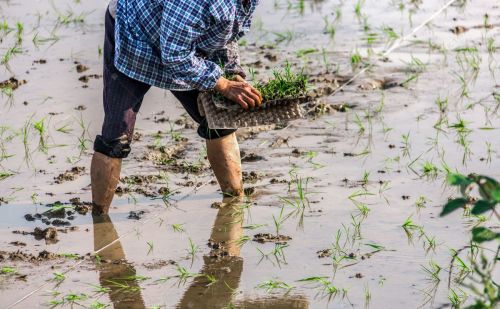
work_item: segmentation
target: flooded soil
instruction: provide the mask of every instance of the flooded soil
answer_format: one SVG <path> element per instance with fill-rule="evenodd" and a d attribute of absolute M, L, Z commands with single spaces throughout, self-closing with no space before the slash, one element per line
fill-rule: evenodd
<path fill-rule="evenodd" d="M 242 62 L 259 81 L 271 77 L 273 68 L 285 66 L 286 61 L 309 76 L 314 101 L 303 104 L 305 119 L 238 131 L 248 198 L 244 201 L 224 202 L 207 161 L 203 141 L 197 136 L 193 122 L 170 93 L 156 88 L 147 93 L 138 118 L 131 155 L 123 163 L 123 172 L 109 216 L 92 218 L 89 169 L 93 140 L 102 123 L 102 48 L 106 1 L 40 0 L 36 1 L 2 0 L 0 6 L 0 127 L 0 308 L 86 307 L 95 308 L 451 308 L 449 295 L 457 294 L 466 304 L 474 301 L 460 285 L 448 281 L 452 253 L 468 245 L 470 228 L 481 221 L 498 231 L 500 223 L 494 218 L 456 214 L 440 219 L 441 207 L 458 192 L 446 184 L 446 172 L 477 173 L 500 179 L 499 142 L 500 74 L 500 3 L 491 0 L 457 1 L 389 54 L 383 53 L 392 43 L 413 30 L 444 5 L 444 1 L 381 1 L 291 0 L 261 1 L 250 34 L 240 42 Z M 353 76 L 357 77 L 339 91 Z M 498 283 L 500 273 L 493 273 Z"/>

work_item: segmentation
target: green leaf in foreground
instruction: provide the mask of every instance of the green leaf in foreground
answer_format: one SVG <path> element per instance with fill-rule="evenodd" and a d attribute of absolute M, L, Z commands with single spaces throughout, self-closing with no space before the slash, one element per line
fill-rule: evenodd
<path fill-rule="evenodd" d="M 483 213 L 494 209 L 495 205 L 495 203 L 489 203 L 488 201 L 482 200 L 480 200 L 476 202 L 475 205 L 471 211 L 471 214 L 475 215 L 479 215 Z"/>
<path fill-rule="evenodd" d="M 464 198 L 458 198 L 451 200 L 444 206 L 443 210 L 440 215 L 441 217 L 449 214 L 457 209 L 462 208 L 466 205 L 468 201 Z"/>
<path fill-rule="evenodd" d="M 492 193 L 493 200 L 498 203 L 500 203 L 500 188 L 496 188 Z"/>
<path fill-rule="evenodd" d="M 472 238 L 474 242 L 480 243 L 493 240 L 496 239 L 500 239 L 500 233 L 496 233 L 489 229 L 485 227 L 477 227 L 472 229 Z"/>
<path fill-rule="evenodd" d="M 464 185 L 466 186 L 474 182 L 465 176 L 460 174 L 449 174 L 447 177 L 448 183 L 455 186 L 460 185 Z"/>

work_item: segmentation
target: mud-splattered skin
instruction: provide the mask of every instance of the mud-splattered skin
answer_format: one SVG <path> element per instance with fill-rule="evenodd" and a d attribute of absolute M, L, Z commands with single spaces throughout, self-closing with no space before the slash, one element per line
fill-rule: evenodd
<path fill-rule="evenodd" d="M 356 11 L 356 1 L 261 1 L 250 36 L 240 43 L 240 59 L 249 79 L 265 80 L 288 60 L 294 69 L 307 73 L 315 100 L 304 105 L 307 118 L 286 124 L 238 131 L 246 187 L 252 198 L 235 214 L 226 214 L 201 141 L 196 135 L 193 122 L 171 95 L 156 89 L 147 95 L 138 116 L 133 149 L 124 167 L 109 219 L 98 223 L 91 218 L 89 169 L 92 141 L 102 124 L 102 55 L 103 17 L 106 4 L 102 1 L 30 1 L 13 0 L 0 2 L 0 20 L 7 22 L 9 31 L 0 26 L 0 305 L 4 308 L 38 288 L 16 308 L 40 308 L 62 302 L 58 307 L 77 307 L 68 298 L 88 307 L 99 304 L 143 308 L 158 306 L 173 308 L 205 301 L 224 308 L 289 308 L 435 308 L 449 306 L 448 273 L 452 250 L 459 250 L 468 244 L 469 229 L 483 219 L 458 213 L 439 219 L 440 206 L 457 193 L 445 184 L 446 169 L 500 178 L 498 143 L 499 112 L 499 5 L 493 1 L 483 0 L 452 6 L 385 59 L 376 53 L 410 31 L 440 7 L 441 1 L 367 1 Z M 369 62 L 375 65 L 333 97 L 333 92 Z M 92 253 L 119 236 L 120 240 L 101 252 L 100 265 Z M 451 287 L 458 295 L 469 292 L 453 280 Z M 499 224 L 486 217 L 485 225 L 497 231 Z M 441 266 L 437 280 L 423 269 L 437 270 Z M 292 237 L 284 241 L 272 242 L 277 235 Z M 455 265 L 453 279 L 460 269 Z"/>

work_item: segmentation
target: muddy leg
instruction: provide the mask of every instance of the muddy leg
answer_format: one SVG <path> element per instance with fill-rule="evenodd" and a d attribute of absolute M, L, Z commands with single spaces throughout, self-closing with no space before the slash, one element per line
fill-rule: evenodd
<path fill-rule="evenodd" d="M 217 139 L 207 140 L 207 155 L 212 168 L 224 195 L 231 196 L 243 196 L 243 186 L 241 166 L 241 161 L 239 147 L 235 133 Z"/>
<path fill-rule="evenodd" d="M 121 159 L 109 157 L 99 152 L 95 152 L 92 159 L 91 166 L 91 183 L 93 207 L 92 213 L 95 215 L 107 214 L 115 192 L 119 179 L 121 167 Z"/>

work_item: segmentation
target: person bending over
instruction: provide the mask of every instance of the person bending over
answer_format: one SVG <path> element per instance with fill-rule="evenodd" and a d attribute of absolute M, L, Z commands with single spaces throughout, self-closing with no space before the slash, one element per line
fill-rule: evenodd
<path fill-rule="evenodd" d="M 120 177 L 121 161 L 130 154 L 135 121 L 144 96 L 151 86 L 170 90 L 181 103 L 187 112 L 199 126 L 197 132 L 206 142 L 208 159 L 223 193 L 235 196 L 243 195 L 240 153 L 235 131 L 231 129 L 215 130 L 208 127 L 207 122 L 198 109 L 197 98 L 200 91 L 214 90 L 246 109 L 261 105 L 262 95 L 244 80 L 245 75 L 240 65 L 237 42 L 249 29 L 258 0 L 111 0 L 105 18 L 104 63 L 103 78 L 104 84 L 103 99 L 105 116 L 101 134 L 95 137 L 94 152 L 91 164 L 91 183 L 94 214 L 107 214 Z M 224 78 L 224 74 L 236 77 L 231 80 Z"/>

